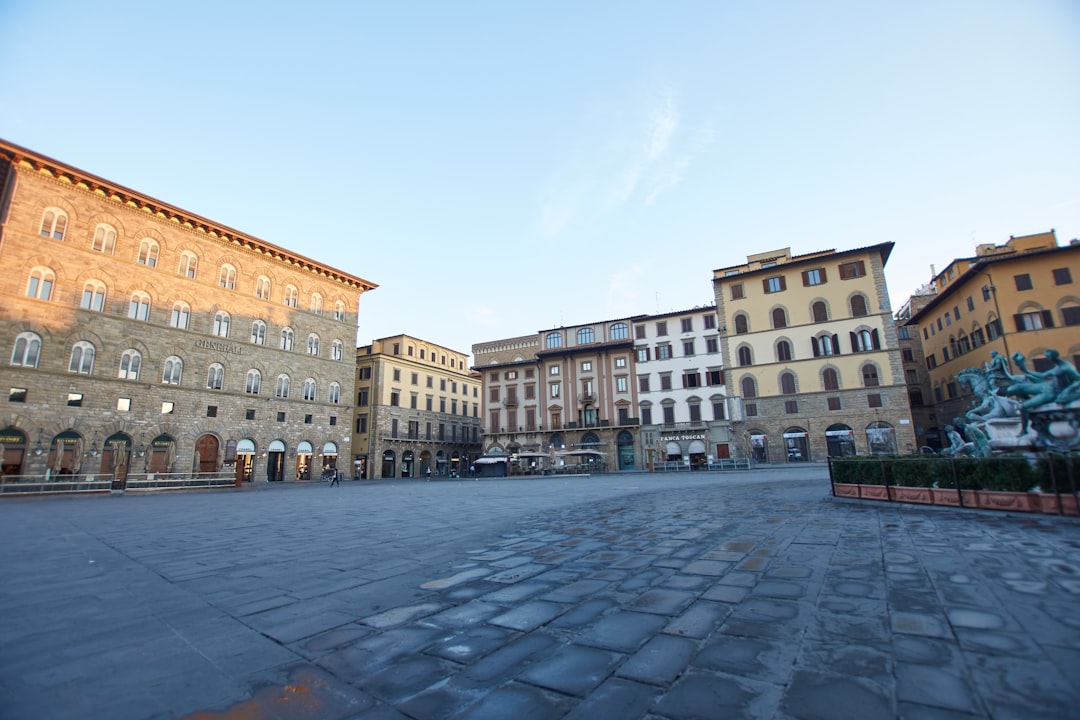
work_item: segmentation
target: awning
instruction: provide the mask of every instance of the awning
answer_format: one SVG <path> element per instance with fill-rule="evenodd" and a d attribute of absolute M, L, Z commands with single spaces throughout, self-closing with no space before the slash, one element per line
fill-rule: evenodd
<path fill-rule="evenodd" d="M 477 458 L 473 461 L 476 464 L 488 464 L 505 463 L 509 459 L 505 456 L 485 456 Z"/>

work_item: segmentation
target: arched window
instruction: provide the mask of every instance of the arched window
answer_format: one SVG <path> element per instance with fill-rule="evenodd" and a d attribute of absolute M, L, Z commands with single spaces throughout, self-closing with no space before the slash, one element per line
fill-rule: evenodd
<path fill-rule="evenodd" d="M 179 301 L 174 304 L 170 318 L 170 326 L 179 329 L 187 329 L 190 321 L 190 306 L 185 302 Z"/>
<path fill-rule="evenodd" d="M 96 312 L 101 312 L 104 310 L 107 292 L 106 287 L 102 282 L 95 280 L 90 280 L 85 283 L 80 305 L 82 309 L 90 310 Z"/>
<path fill-rule="evenodd" d="M 181 383 L 183 362 L 179 357 L 171 356 L 165 359 L 163 370 L 162 383 L 172 385 L 180 385 Z"/>
<path fill-rule="evenodd" d="M 779 340 L 776 345 L 776 350 L 777 360 L 783 362 L 792 360 L 792 351 L 790 342 L 786 340 Z"/>
<path fill-rule="evenodd" d="M 343 358 L 343 342 L 337 339 L 332 342 L 331 359 L 337 361 L 341 361 Z"/>
<path fill-rule="evenodd" d="M 772 318 L 773 328 L 782 328 L 787 327 L 786 311 L 782 308 L 779 307 L 772 310 Z"/>
<path fill-rule="evenodd" d="M 266 323 L 260 320 L 256 320 L 252 322 L 251 330 L 250 343 L 258 345 L 265 345 L 266 333 L 267 328 Z"/>
<path fill-rule="evenodd" d="M 255 286 L 255 296 L 260 299 L 269 300 L 271 293 L 271 281 L 265 276 L 260 276 L 256 279 Z"/>
<path fill-rule="evenodd" d="M 867 387 L 879 386 L 879 380 L 877 368 L 871 363 L 867 363 L 862 366 L 863 385 Z"/>
<path fill-rule="evenodd" d="M 224 367 L 219 363 L 214 363 L 209 366 L 207 375 L 206 386 L 208 389 L 219 390 L 223 389 L 223 383 Z"/>
<path fill-rule="evenodd" d="M 737 353 L 738 362 L 739 366 L 749 366 L 753 364 L 752 359 L 751 347 L 743 345 L 738 348 Z"/>
<path fill-rule="evenodd" d="M 278 375 L 275 392 L 275 396 L 279 398 L 288 398 L 289 396 L 291 380 L 287 374 Z"/>
<path fill-rule="evenodd" d="M 734 317 L 735 329 L 736 334 L 745 334 L 749 332 L 748 327 L 748 316 L 740 313 Z"/>
<path fill-rule="evenodd" d="M 577 331 L 577 345 L 590 344 L 594 342 L 594 332 L 592 328 L 582 328 Z"/>
<path fill-rule="evenodd" d="M 780 378 L 781 394 L 796 394 L 796 379 L 793 373 L 789 372 L 785 372 L 781 374 Z"/>
<path fill-rule="evenodd" d="M 628 325 L 625 323 L 617 323 L 611 326 L 610 331 L 612 340 L 628 339 L 629 335 Z"/>
<path fill-rule="evenodd" d="M 813 350 L 814 357 L 823 356 L 830 356 L 839 354 L 839 347 L 838 336 L 834 334 L 823 334 L 816 337 L 812 338 Z"/>
<path fill-rule="evenodd" d="M 334 313 L 333 318 L 337 321 L 344 321 L 346 318 L 346 308 L 345 304 L 341 301 L 336 301 L 334 307 Z"/>
<path fill-rule="evenodd" d="M 124 351 L 121 356 L 118 374 L 118 379 L 134 380 L 138 380 L 141 368 L 141 354 L 136 350 L 130 349 Z"/>
<path fill-rule="evenodd" d="M 197 255 L 190 251 L 184 251 L 181 255 L 178 273 L 182 276 L 192 279 L 196 277 L 198 261 Z"/>
<path fill-rule="evenodd" d="M 811 306 L 813 322 L 817 323 L 822 322 L 828 322 L 828 312 L 826 304 L 824 301 L 816 301 Z"/>
<path fill-rule="evenodd" d="M 212 331 L 215 336 L 228 338 L 231 324 L 231 318 L 228 312 L 222 311 L 215 312 Z"/>
<path fill-rule="evenodd" d="M 825 390 L 838 390 L 840 386 L 839 383 L 839 379 L 837 370 L 833 368 L 825 368 L 822 372 L 822 382 Z"/>
<path fill-rule="evenodd" d="M 40 235 L 46 237 L 58 240 L 63 240 L 66 231 L 67 223 L 67 217 L 66 213 L 58 208 L 50 207 L 44 211 L 40 228 Z"/>
<path fill-rule="evenodd" d="M 140 243 L 138 258 L 138 263 L 150 267 L 156 267 L 158 261 L 159 247 L 158 243 L 154 240 L 150 238 L 144 238 Z"/>
<path fill-rule="evenodd" d="M 85 341 L 80 341 L 73 345 L 69 362 L 69 372 L 80 374 L 88 375 L 92 374 L 93 365 L 96 353 L 94 345 Z"/>
<path fill-rule="evenodd" d="M 744 398 L 753 398 L 757 397 L 756 382 L 752 376 L 747 376 L 742 378 L 741 383 L 741 390 Z"/>
<path fill-rule="evenodd" d="M 28 297 L 47 301 L 51 299 L 52 290 L 55 283 L 55 275 L 50 269 L 42 267 L 36 267 L 31 270 L 28 282 L 26 294 Z"/>
<path fill-rule="evenodd" d="M 92 243 L 92 250 L 98 252 L 109 255 L 114 254 L 117 234 L 115 229 L 111 225 L 105 224 L 99 224 L 95 229 L 94 237 Z"/>
<path fill-rule="evenodd" d="M 323 300 L 321 295 L 317 293 L 312 295 L 310 303 L 310 313 L 321 315 L 323 308 Z"/>
<path fill-rule="evenodd" d="M 287 327 L 282 329 L 280 336 L 280 349 L 289 351 L 293 350 L 294 344 L 294 331 L 290 328 Z"/>
<path fill-rule="evenodd" d="M 879 349 L 878 331 L 874 330 L 861 329 L 850 333 L 852 348 L 852 352 L 862 352 Z"/>
<path fill-rule="evenodd" d="M 562 334 L 557 332 L 551 332 L 546 337 L 546 347 L 549 349 L 562 347 Z"/>
<path fill-rule="evenodd" d="M 316 383 L 313 378 L 309 378 L 304 381 L 303 388 L 303 399 L 309 401 L 314 401 L 316 398 Z"/>
<path fill-rule="evenodd" d="M 129 304 L 128 318 L 144 321 L 148 321 L 150 317 L 150 298 L 145 292 L 137 291 L 132 294 Z"/>
<path fill-rule="evenodd" d="M 292 285 L 287 285 L 284 290 L 283 297 L 283 304 L 289 307 L 297 308 L 298 292 L 296 287 Z"/>
<path fill-rule="evenodd" d="M 851 315 L 854 317 L 860 317 L 868 315 L 866 299 L 862 294 L 856 294 L 851 296 L 850 301 Z"/>
<path fill-rule="evenodd" d="M 38 335 L 32 332 L 23 332 L 16 337 L 11 360 L 11 365 L 32 368 L 36 368 L 40 359 L 41 339 Z"/>
<path fill-rule="evenodd" d="M 312 333 L 308 336 L 306 352 L 310 355 L 316 356 L 319 354 L 320 344 L 320 340 L 317 334 Z"/>
<path fill-rule="evenodd" d="M 331 404 L 338 404 L 340 401 L 340 385 L 336 382 L 330 382 L 329 389 L 328 399 Z"/>
<path fill-rule="evenodd" d="M 256 369 L 251 369 L 247 372 L 245 386 L 245 392 L 249 394 L 259 394 L 261 387 L 261 373 Z"/>
<path fill-rule="evenodd" d="M 219 276 L 219 286 L 226 289 L 233 290 L 235 289 L 236 277 L 236 271 L 234 267 L 228 264 L 226 264 L 221 266 Z"/>

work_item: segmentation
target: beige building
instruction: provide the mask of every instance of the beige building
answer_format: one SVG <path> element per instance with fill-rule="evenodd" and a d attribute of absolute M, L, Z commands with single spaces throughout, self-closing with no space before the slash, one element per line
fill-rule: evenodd
<path fill-rule="evenodd" d="M 1045 352 L 1054 349 L 1080 369 L 1080 288 L 1076 277 L 1080 263 L 1080 241 L 1059 247 L 1053 230 L 1043 233 L 1011 238 L 1003 245 L 985 244 L 977 246 L 975 256 L 954 260 L 933 279 L 935 295 L 907 318 L 908 332 L 921 341 L 927 375 L 921 393 L 926 403 L 932 405 L 937 424 L 931 437 L 944 437 L 944 426 L 971 409 L 976 396 L 958 380 L 959 371 L 969 368 L 983 368 L 995 351 L 1006 359 L 1019 352 L 1027 358 L 1029 369 L 1044 370 L 1051 366 Z M 1013 364 L 1010 371 L 1017 374 L 1020 370 Z"/>
<path fill-rule="evenodd" d="M 907 386 L 916 444 L 920 449 L 941 450 L 941 439 L 937 427 L 937 417 L 927 389 L 930 385 L 929 375 L 917 327 L 906 323 L 936 297 L 936 289 L 932 283 L 918 289 L 895 315 L 905 382 Z"/>
<path fill-rule="evenodd" d="M 508 456 L 509 472 L 535 472 L 582 467 L 593 470 L 617 470 L 641 468 L 634 362 L 634 344 L 630 328 L 637 318 L 626 318 L 545 330 L 532 335 L 474 344 L 475 369 L 481 374 L 483 385 L 484 450 L 486 454 Z"/>
<path fill-rule="evenodd" d="M 785 249 L 751 255 L 744 264 L 714 270 L 713 279 L 723 358 L 727 359 L 726 381 L 737 435 L 757 461 L 777 463 L 823 460 L 830 455 L 907 453 L 915 448 L 897 334 L 889 303 L 884 268 L 893 246 L 892 242 L 844 251 L 830 250 L 795 256 Z"/>
<path fill-rule="evenodd" d="M 463 474 L 480 452 L 480 378 L 469 369 L 467 355 L 406 335 L 399 335 L 376 340 L 370 345 L 358 348 L 356 355 L 356 414 L 353 443 L 353 476 L 364 479 L 375 478 L 450 476 Z"/>
<path fill-rule="evenodd" d="M 110 476 L 120 486 L 130 473 L 190 474 L 232 471 L 240 481 L 307 478 L 351 455 L 355 341 L 359 295 L 376 287 L 371 282 L 10 143 L 0 142 L 0 264 L 0 335 L 8 345 L 8 361 L 0 366 L 0 383 L 8 395 L 0 425 L 4 475 Z"/>

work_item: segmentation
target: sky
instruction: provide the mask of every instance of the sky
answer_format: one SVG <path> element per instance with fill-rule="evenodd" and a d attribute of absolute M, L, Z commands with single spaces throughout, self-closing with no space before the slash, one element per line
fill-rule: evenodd
<path fill-rule="evenodd" d="M 0 138 L 380 285 L 359 300 L 358 345 L 402 332 L 468 354 L 473 344 L 576 324 L 711 305 L 713 272 L 765 251 L 787 247 L 795 254 L 895 242 L 886 272 L 893 311 L 952 259 L 974 255 L 975 245 L 1055 229 L 1061 245 L 1080 236 L 1080 4 L 1074 0 L 778 0 L 473 2 L 327 2 L 0 0 Z"/>

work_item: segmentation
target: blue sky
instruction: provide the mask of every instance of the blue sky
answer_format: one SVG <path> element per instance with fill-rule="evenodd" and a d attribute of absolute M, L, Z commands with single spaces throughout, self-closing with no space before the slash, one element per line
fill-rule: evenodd
<path fill-rule="evenodd" d="M 1061 243 L 1080 236 L 1080 3 L 1068 0 L 586 2 L 97 2 L 0 0 L 0 137 L 380 284 L 360 299 L 359 343 L 403 332 L 468 353 L 473 343 L 584 322 L 685 309 L 712 302 L 711 270 L 744 261 L 747 254 L 789 246 L 795 254 L 896 242 L 886 273 L 894 309 L 954 257 L 973 255 L 975 245 L 1056 228 Z"/>

